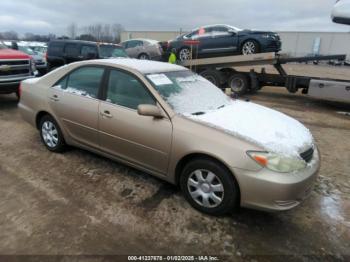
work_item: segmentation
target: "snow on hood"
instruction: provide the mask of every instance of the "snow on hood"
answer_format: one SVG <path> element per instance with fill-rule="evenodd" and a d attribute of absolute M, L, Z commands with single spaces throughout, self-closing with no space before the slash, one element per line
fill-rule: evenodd
<path fill-rule="evenodd" d="M 213 127 L 217 128 L 263 147 L 267 151 L 293 157 L 299 157 L 300 153 L 313 145 L 313 138 L 309 130 L 298 121 L 282 113 L 253 103 L 236 100 L 223 108 L 207 112 L 205 115 L 185 115 L 191 119 L 201 122 Z"/>

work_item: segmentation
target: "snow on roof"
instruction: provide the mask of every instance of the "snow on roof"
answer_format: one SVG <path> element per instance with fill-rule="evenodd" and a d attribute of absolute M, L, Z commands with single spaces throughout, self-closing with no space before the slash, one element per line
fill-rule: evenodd
<path fill-rule="evenodd" d="M 163 62 L 152 61 L 148 60 L 144 60 L 125 58 L 119 58 L 115 59 L 112 59 L 94 60 L 95 62 L 98 61 L 102 62 L 105 64 L 118 65 L 128 67 L 128 68 L 136 70 L 144 74 L 153 73 L 165 72 L 174 71 L 180 71 L 187 70 L 187 69 L 181 66 Z"/>
<path fill-rule="evenodd" d="M 198 30 L 201 28 L 217 27 L 218 26 L 226 27 L 231 28 L 238 32 L 238 31 L 242 31 L 242 29 L 229 25 L 225 24 L 213 24 L 211 25 L 206 25 L 198 27 L 192 30 L 191 32 Z"/>

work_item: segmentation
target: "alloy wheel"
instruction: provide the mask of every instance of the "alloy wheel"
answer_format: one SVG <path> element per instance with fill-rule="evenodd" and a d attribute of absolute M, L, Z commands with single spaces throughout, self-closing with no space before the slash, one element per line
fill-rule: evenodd
<path fill-rule="evenodd" d="M 184 48 L 180 50 L 179 54 L 179 58 L 181 61 L 185 61 L 190 59 L 191 57 L 191 53 L 189 49 L 188 48 Z"/>
<path fill-rule="evenodd" d="M 141 54 L 139 58 L 141 60 L 149 60 L 149 58 L 147 54 Z"/>
<path fill-rule="evenodd" d="M 242 48 L 242 51 L 243 55 L 255 54 L 256 52 L 256 44 L 254 42 L 250 41 L 249 41 L 245 43 L 244 44 Z"/>
<path fill-rule="evenodd" d="M 58 131 L 55 125 L 55 124 L 50 121 L 45 121 L 42 125 L 42 136 L 44 141 L 47 146 L 51 148 L 55 148 L 58 144 L 58 139 L 59 141 L 58 135 Z"/>
<path fill-rule="evenodd" d="M 214 208 L 220 205 L 224 198 L 224 188 L 223 184 L 217 175 L 210 171 L 198 169 L 191 173 L 189 177 L 187 183 L 188 190 L 190 195 L 195 202 L 201 206 L 208 208 Z"/>

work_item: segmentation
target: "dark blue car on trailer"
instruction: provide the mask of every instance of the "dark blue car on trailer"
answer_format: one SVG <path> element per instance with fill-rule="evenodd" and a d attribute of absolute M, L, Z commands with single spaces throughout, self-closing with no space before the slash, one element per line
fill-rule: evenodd
<path fill-rule="evenodd" d="M 248 30 L 242 30 L 232 26 L 226 25 L 211 25 L 198 28 L 189 33 L 180 36 L 168 43 L 168 51 L 175 51 L 179 60 L 182 61 L 192 58 L 201 58 L 217 56 L 222 56 L 240 54 L 246 55 L 251 54 L 267 52 L 277 52 L 281 50 L 281 41 L 279 36 L 276 32 Z"/>

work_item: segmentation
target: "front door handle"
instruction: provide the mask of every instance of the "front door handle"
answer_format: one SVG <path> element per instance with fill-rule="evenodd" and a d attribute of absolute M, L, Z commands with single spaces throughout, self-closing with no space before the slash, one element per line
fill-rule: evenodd
<path fill-rule="evenodd" d="M 109 118 L 112 118 L 113 117 L 111 113 L 107 110 L 104 111 L 100 113 L 103 117 Z"/>
<path fill-rule="evenodd" d="M 52 95 L 54 96 L 50 97 L 51 100 L 55 102 L 59 101 L 59 97 L 56 95 Z"/>

